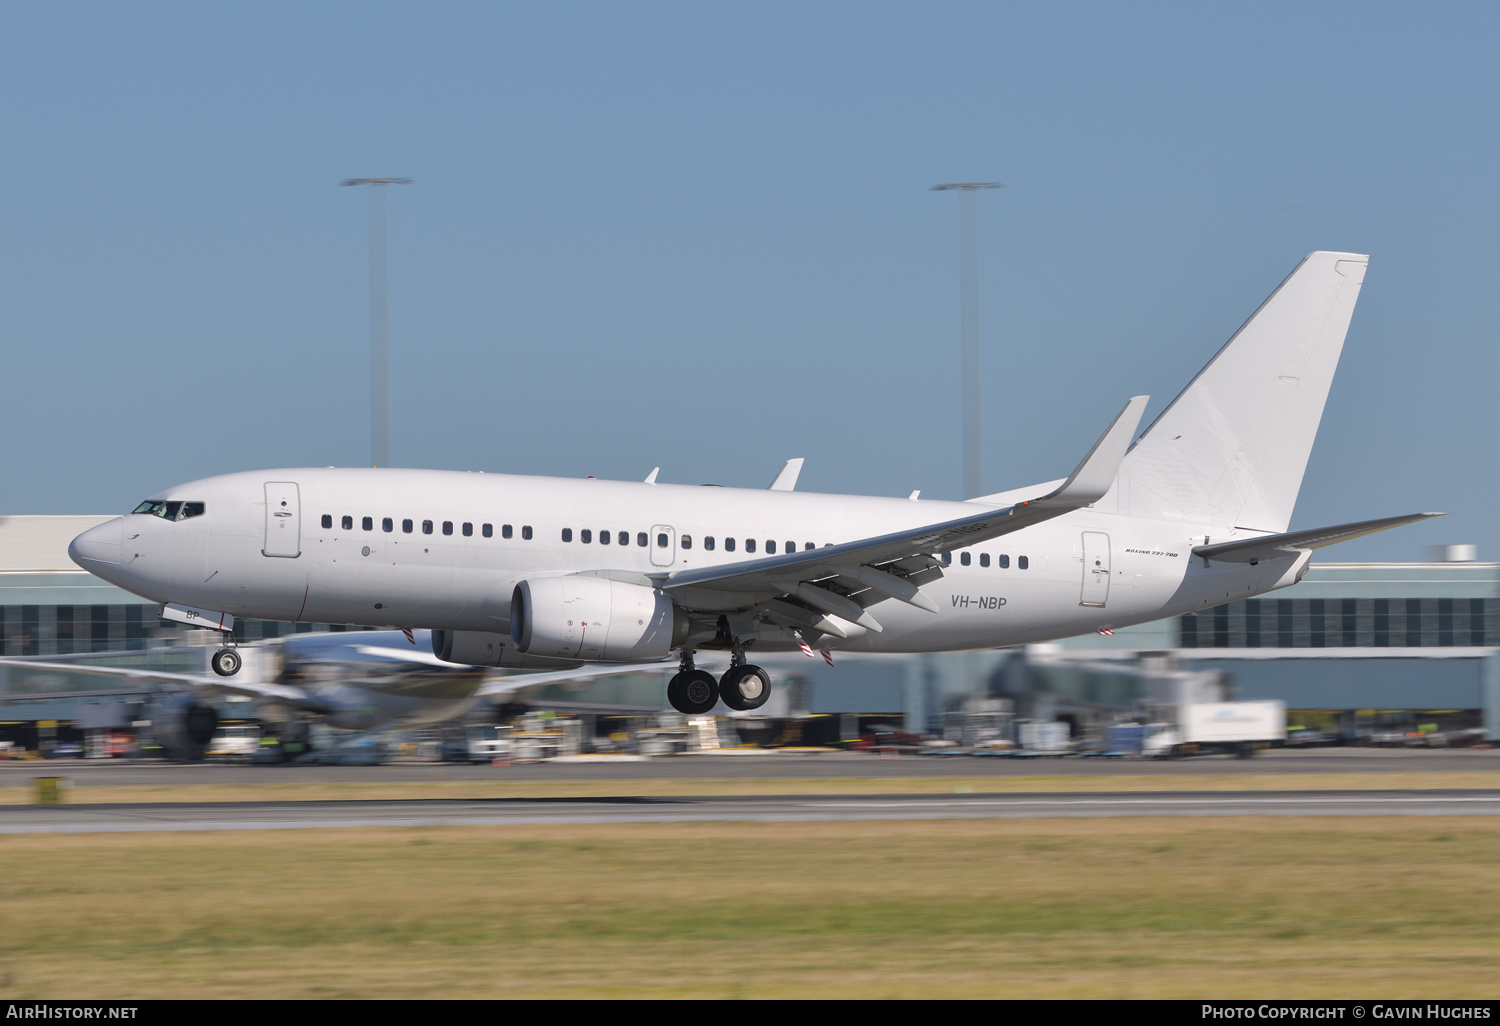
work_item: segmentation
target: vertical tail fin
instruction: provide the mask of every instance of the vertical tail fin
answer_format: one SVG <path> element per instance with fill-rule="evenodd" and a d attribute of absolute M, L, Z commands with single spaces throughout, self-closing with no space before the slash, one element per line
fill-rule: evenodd
<path fill-rule="evenodd" d="M 1307 256 L 1153 423 L 1124 458 L 1119 482 L 1122 513 L 1279 533 L 1287 529 L 1368 261 L 1365 255 L 1317 251 Z"/>

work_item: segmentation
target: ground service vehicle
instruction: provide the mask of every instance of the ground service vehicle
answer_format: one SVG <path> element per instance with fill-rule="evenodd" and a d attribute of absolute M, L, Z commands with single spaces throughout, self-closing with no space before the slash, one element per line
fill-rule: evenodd
<path fill-rule="evenodd" d="M 1147 756 L 1167 758 L 1196 754 L 1233 754 L 1242 758 L 1252 757 L 1257 750 L 1285 740 L 1286 715 L 1284 703 L 1277 701 L 1202 703 L 1176 706 L 1176 722 L 1150 724 L 1141 754 Z"/>

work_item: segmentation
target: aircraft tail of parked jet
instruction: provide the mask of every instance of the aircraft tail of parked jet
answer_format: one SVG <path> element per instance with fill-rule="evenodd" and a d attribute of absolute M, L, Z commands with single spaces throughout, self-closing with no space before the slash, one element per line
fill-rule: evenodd
<path fill-rule="evenodd" d="M 1367 265 L 1367 255 L 1316 251 L 1303 260 L 1136 442 L 1122 464 L 1118 487 L 1119 513 L 1272 533 L 1286 532 Z"/>

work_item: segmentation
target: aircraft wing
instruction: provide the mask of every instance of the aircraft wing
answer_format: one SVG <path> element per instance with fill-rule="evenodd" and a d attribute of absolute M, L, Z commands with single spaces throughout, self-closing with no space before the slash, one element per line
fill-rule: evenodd
<path fill-rule="evenodd" d="M 205 675 L 129 669 L 130 668 L 94 666 L 84 664 L 47 662 L 28 659 L 0 659 L 0 666 L 40 671 L 61 672 L 144 683 L 159 682 L 185 685 L 200 689 L 210 689 L 251 695 L 255 697 L 276 698 L 313 708 L 316 704 L 311 702 L 308 695 L 299 688 L 271 683 L 235 681 L 229 678 L 209 677 Z"/>
<path fill-rule="evenodd" d="M 1192 551 L 1194 555 L 1209 560 L 1255 564 L 1261 560 L 1282 557 L 1304 550 L 1314 549 L 1445 514 L 1428 512 L 1386 518 L 1309 530 L 1264 536 L 1243 540 L 1196 547 Z"/>
<path fill-rule="evenodd" d="M 1035 499 L 985 510 L 963 518 L 817 549 L 671 573 L 660 586 L 692 609 L 694 590 L 745 593 L 746 601 L 761 603 L 770 616 L 836 636 L 848 636 L 825 613 L 879 632 L 880 626 L 864 609 L 848 592 L 862 592 L 875 602 L 892 597 L 934 612 L 937 607 L 918 590 L 921 584 L 942 577 L 941 565 L 934 554 L 996 538 L 1090 505 L 1104 496 L 1114 484 L 1119 466 L 1144 411 L 1148 396 L 1132 398 L 1063 485 Z M 796 602 L 781 601 L 778 596 L 787 596 Z"/>
<path fill-rule="evenodd" d="M 489 680 L 482 684 L 477 693 L 477 697 L 502 696 L 515 696 L 528 689 L 558 683 L 590 680 L 601 677 L 631 673 L 677 671 L 678 665 L 674 659 L 654 662 L 623 665 L 613 664 L 599 664 L 570 670 L 533 673 L 519 673 Z"/>

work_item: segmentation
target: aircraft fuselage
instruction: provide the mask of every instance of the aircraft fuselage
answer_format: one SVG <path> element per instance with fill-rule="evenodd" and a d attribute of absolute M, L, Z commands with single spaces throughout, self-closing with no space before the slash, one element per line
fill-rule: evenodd
<path fill-rule="evenodd" d="M 202 504 L 202 512 L 176 520 L 141 512 L 108 522 L 79 537 L 72 550 L 82 566 L 142 597 L 261 619 L 507 633 L 515 585 L 537 575 L 611 572 L 658 581 L 668 573 L 831 545 L 969 516 L 985 507 L 974 503 L 421 470 L 329 468 L 241 472 L 166 489 L 153 500 Z M 1005 646 L 1049 640 L 1171 616 L 1293 584 L 1308 561 L 1305 553 L 1252 565 L 1213 563 L 1192 557 L 1192 547 L 1231 539 L 1225 529 L 1130 516 L 1111 497 L 1106 501 L 944 556 L 943 576 L 921 586 L 935 613 L 890 598 L 871 607 L 884 631 L 855 630 L 829 644 L 854 651 L 917 652 Z M 794 632 L 765 623 L 735 630 L 764 651 L 796 648 Z M 746 604 L 734 591 L 693 590 L 697 613 L 732 615 Z"/>

